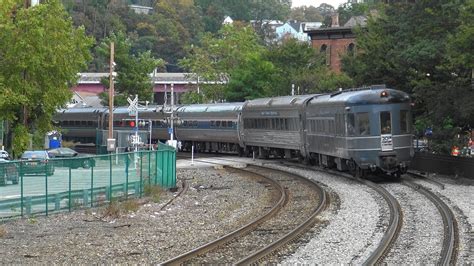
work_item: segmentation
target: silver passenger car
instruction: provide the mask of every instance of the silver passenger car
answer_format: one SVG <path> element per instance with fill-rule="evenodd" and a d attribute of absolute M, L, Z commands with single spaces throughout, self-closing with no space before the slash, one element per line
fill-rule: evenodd
<path fill-rule="evenodd" d="M 54 115 L 53 119 L 62 129 L 62 137 L 64 141 L 73 140 L 77 142 L 88 143 L 96 143 L 97 131 L 103 127 L 102 123 L 103 115 L 107 108 L 83 107 L 76 108 L 64 109 L 60 110 Z"/>
<path fill-rule="evenodd" d="M 298 95 L 294 96 L 285 96 L 270 98 L 257 99 L 248 101 L 244 104 L 242 115 L 243 127 L 241 130 L 242 139 L 246 152 L 257 152 L 260 157 L 264 158 L 271 155 L 289 158 L 297 156 L 303 157 L 304 153 L 304 142 L 302 116 L 304 112 L 304 108 L 308 101 L 312 99 L 315 95 Z"/>
<path fill-rule="evenodd" d="M 399 175 L 405 171 L 413 155 L 411 125 L 411 111 L 410 98 L 406 93 L 396 90 L 376 87 L 372 89 L 342 91 L 336 93 L 318 96 L 309 101 L 306 111 L 306 141 L 308 145 L 307 156 L 329 167 L 336 166 L 340 170 L 350 170 L 362 175 L 367 170 L 375 171 L 380 170 L 384 172 Z"/>
<path fill-rule="evenodd" d="M 218 151 L 241 152 L 241 143 L 239 133 L 239 121 L 243 103 L 218 103 L 214 104 L 202 104 L 186 105 L 177 109 L 178 124 L 175 131 L 176 139 L 181 142 L 182 149 L 189 151 L 194 144 L 196 151 Z"/>

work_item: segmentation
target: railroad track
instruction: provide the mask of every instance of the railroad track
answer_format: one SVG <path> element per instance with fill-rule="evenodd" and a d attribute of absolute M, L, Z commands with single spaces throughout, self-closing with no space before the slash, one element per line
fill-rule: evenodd
<path fill-rule="evenodd" d="M 318 184 L 301 176 L 278 170 L 256 166 L 252 166 L 245 169 L 232 169 L 232 171 L 247 171 L 266 179 L 273 189 L 277 191 L 280 196 L 269 211 L 253 221 L 242 227 L 218 239 L 172 259 L 161 263 L 166 265 L 214 263 L 249 264 L 258 262 L 269 261 L 268 256 L 280 248 L 298 237 L 311 228 L 315 221 L 315 217 L 327 206 L 328 200 L 326 193 Z M 203 160 L 196 160 L 203 162 L 210 162 Z"/>
<path fill-rule="evenodd" d="M 339 172 L 313 167 L 303 166 L 299 164 L 285 162 L 281 163 L 288 166 L 319 171 L 328 172 L 332 174 L 338 175 L 353 179 L 372 188 L 384 198 L 390 210 L 390 218 L 389 225 L 381 241 L 376 249 L 365 262 L 364 264 L 368 265 L 379 264 L 383 263 L 384 259 L 388 254 L 398 238 L 403 224 L 403 214 L 399 203 L 386 189 L 374 182 L 364 179 L 356 179 L 349 175 Z M 401 183 L 418 191 L 434 203 L 443 219 L 444 231 L 444 239 L 438 263 L 443 265 L 454 264 L 456 261 L 456 252 L 459 241 L 459 235 L 456 220 L 450 208 L 438 197 L 433 193 L 417 184 L 409 181 L 405 177 Z M 443 190 L 445 185 L 437 181 L 415 173 L 409 172 L 406 176 L 411 176 L 430 183 L 437 186 Z M 236 162 L 236 160 L 220 158 L 220 160 Z"/>
<path fill-rule="evenodd" d="M 457 251 L 459 240 L 459 235 L 457 223 L 453 213 L 449 207 L 434 193 L 420 185 L 406 179 L 403 179 L 401 183 L 421 193 L 433 203 L 437 208 L 441 216 L 443 221 L 444 235 L 443 245 L 438 262 L 439 265 L 454 265 L 456 262 Z"/>

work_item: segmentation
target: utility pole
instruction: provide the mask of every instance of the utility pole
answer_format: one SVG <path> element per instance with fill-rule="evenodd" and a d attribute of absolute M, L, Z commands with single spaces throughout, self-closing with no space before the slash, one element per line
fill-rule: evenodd
<path fill-rule="evenodd" d="M 114 151 L 115 149 L 115 140 L 113 137 L 113 122 L 114 90 L 114 81 L 113 76 L 114 64 L 114 42 L 110 42 L 110 62 L 109 66 L 110 70 L 109 77 L 109 108 L 108 129 L 107 150 L 108 151 Z"/>

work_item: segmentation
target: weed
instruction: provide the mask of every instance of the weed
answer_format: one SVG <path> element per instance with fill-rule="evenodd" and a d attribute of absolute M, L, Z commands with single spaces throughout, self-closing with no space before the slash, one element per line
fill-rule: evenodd
<path fill-rule="evenodd" d="M 114 200 L 110 202 L 104 210 L 104 217 L 118 218 L 119 217 L 121 212 L 119 203 L 115 200 Z"/>
<path fill-rule="evenodd" d="M 6 229 L 2 226 L 0 226 L 0 238 L 4 237 L 7 233 Z"/>
<path fill-rule="evenodd" d="M 140 206 L 139 202 L 138 201 L 133 199 L 131 199 L 124 201 L 121 205 L 122 209 L 126 212 L 134 212 L 138 210 Z"/>
<path fill-rule="evenodd" d="M 38 221 L 36 217 L 34 216 L 32 216 L 28 218 L 28 223 L 31 224 L 36 224 Z"/>
<path fill-rule="evenodd" d="M 160 186 L 156 185 L 151 185 L 151 184 L 149 185 L 145 185 L 144 190 L 144 195 L 151 198 L 151 200 L 155 203 L 159 202 L 160 201 L 160 197 L 163 192 L 163 190 Z"/>

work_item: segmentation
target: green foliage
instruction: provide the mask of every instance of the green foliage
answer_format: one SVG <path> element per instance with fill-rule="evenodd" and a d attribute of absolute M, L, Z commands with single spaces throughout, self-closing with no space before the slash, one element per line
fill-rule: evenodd
<path fill-rule="evenodd" d="M 146 184 L 144 187 L 144 195 L 151 198 L 152 202 L 156 203 L 160 202 L 161 195 L 163 194 L 163 188 L 157 185 L 152 185 Z"/>
<path fill-rule="evenodd" d="M 13 143 L 12 148 L 13 154 L 11 155 L 15 158 L 20 157 L 23 152 L 24 151 L 28 148 L 30 140 L 30 135 L 28 130 L 24 125 L 20 124 L 16 124 L 15 128 L 13 130 Z"/>
<path fill-rule="evenodd" d="M 209 33 L 202 36 L 201 46 L 191 46 L 189 53 L 189 57 L 180 60 L 180 65 L 185 68 L 190 72 L 194 73 L 204 80 L 215 81 L 226 83 L 232 81 L 234 72 L 239 78 L 250 77 L 244 74 L 240 71 L 235 71 L 248 65 L 249 60 L 255 60 L 265 49 L 259 42 L 258 37 L 255 32 L 251 27 L 242 25 L 236 23 L 233 25 L 226 25 L 215 35 Z M 203 85 L 203 90 L 206 98 L 212 101 L 218 101 L 223 100 L 222 87 L 214 84 L 211 88 Z M 242 95 L 236 98 L 244 98 L 250 95 Z"/>
<path fill-rule="evenodd" d="M 321 22 L 325 19 L 324 18 L 319 11 L 320 10 L 316 7 L 312 6 L 303 6 L 299 7 L 291 8 L 290 19 L 306 22 Z"/>
<path fill-rule="evenodd" d="M 14 148 L 16 156 L 25 148 L 24 144 L 29 132 L 43 133 L 52 128 L 51 119 L 55 111 L 69 101 L 71 96 L 70 88 L 77 80 L 77 73 L 86 66 L 85 62 L 91 58 L 89 50 L 93 41 L 85 35 L 84 28 L 74 28 L 71 21 L 59 0 L 51 0 L 37 6 L 26 9 L 22 6 L 23 1 L 4 0 L 0 10 L 0 66 L 0 80 L 2 92 L 2 98 L 0 102 L 0 120 L 4 118 L 15 132 L 15 140 L 20 146 Z"/>
<path fill-rule="evenodd" d="M 235 21 L 246 21 L 255 20 L 257 21 L 266 19 L 279 20 L 285 20 L 288 16 L 290 12 L 291 2 L 288 0 L 281 1 L 277 0 L 267 0 L 263 1 L 259 0 L 235 0 L 231 1 L 211 0 L 194 0 L 195 4 L 203 18 L 204 29 L 205 31 L 214 33 L 219 31 L 223 20 L 226 16 L 230 16 Z"/>
<path fill-rule="evenodd" d="M 231 71 L 231 78 L 225 90 L 226 100 L 232 102 L 240 102 L 249 99 L 261 98 L 262 97 L 273 94 L 272 87 L 272 81 L 276 74 L 275 68 L 271 62 L 263 60 L 259 54 L 255 53 L 253 54 L 249 54 L 246 62 L 244 62 L 236 68 Z"/>
<path fill-rule="evenodd" d="M 325 65 L 322 56 L 313 48 L 308 43 L 299 42 L 294 39 L 290 39 L 280 45 L 274 46 L 270 48 L 266 55 L 269 60 L 276 66 L 278 74 L 273 77 L 273 88 L 271 96 L 278 95 L 290 95 L 293 83 L 295 87 L 295 93 L 305 94 L 310 93 L 318 93 L 332 91 L 341 87 L 345 88 L 352 85 L 352 81 L 347 75 L 334 73 L 329 70 Z"/>
<path fill-rule="evenodd" d="M 455 33 L 449 36 L 448 43 L 448 51 L 451 59 L 454 64 L 460 65 L 464 65 L 468 69 L 474 69 L 474 0 L 467 0 L 464 5 L 461 6 L 460 17 L 460 24 Z"/>
<path fill-rule="evenodd" d="M 205 101 L 202 93 L 198 93 L 197 91 L 191 90 L 187 92 L 183 94 L 182 94 L 180 99 L 182 104 L 193 104 L 204 103 Z"/>
<path fill-rule="evenodd" d="M 117 77 L 115 79 L 115 88 L 117 95 L 114 99 L 114 105 L 123 105 L 127 103 L 127 97 L 133 97 L 137 94 L 141 101 L 153 101 L 153 85 L 149 74 L 157 67 L 164 66 L 164 60 L 157 60 L 153 58 L 150 51 L 142 52 L 137 55 L 132 54 L 131 50 L 132 44 L 130 39 L 123 32 L 119 32 L 116 34 L 111 34 L 110 38 L 105 38 L 103 42 L 97 47 L 98 53 L 103 55 L 104 58 L 108 58 L 110 54 L 110 50 L 109 46 L 111 42 L 114 42 L 115 51 L 114 56 L 114 60 L 116 63 L 115 69 L 117 73 Z M 101 94 L 100 96 L 103 103 L 108 102 L 108 94 Z M 109 79 L 105 79 L 101 82 L 109 88 Z"/>

